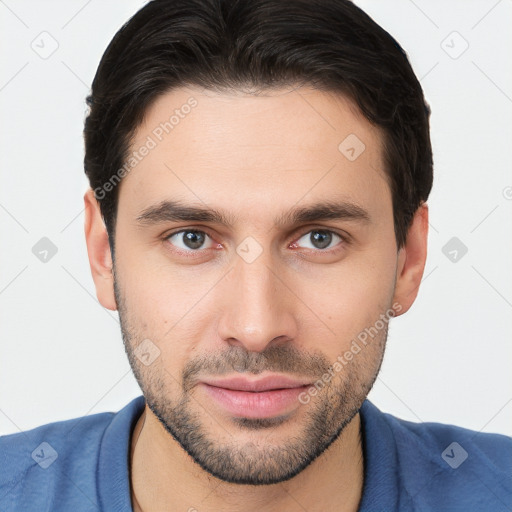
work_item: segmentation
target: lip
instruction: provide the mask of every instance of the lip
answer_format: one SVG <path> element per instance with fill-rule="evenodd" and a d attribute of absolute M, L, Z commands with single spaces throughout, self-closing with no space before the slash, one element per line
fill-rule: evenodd
<path fill-rule="evenodd" d="M 208 385 L 231 390 L 239 391 L 260 392 L 281 389 L 297 388 L 310 384 L 310 381 L 302 380 L 279 375 L 268 375 L 264 377 L 256 379 L 250 379 L 238 376 L 228 378 L 216 379 L 206 379 L 201 382 Z"/>
<path fill-rule="evenodd" d="M 269 418 L 290 413 L 301 404 L 298 399 L 299 395 L 311 385 L 309 381 L 297 379 L 279 375 L 269 375 L 262 378 L 252 379 L 237 376 L 228 378 L 203 380 L 199 385 L 216 404 L 231 415 L 248 418 Z"/>

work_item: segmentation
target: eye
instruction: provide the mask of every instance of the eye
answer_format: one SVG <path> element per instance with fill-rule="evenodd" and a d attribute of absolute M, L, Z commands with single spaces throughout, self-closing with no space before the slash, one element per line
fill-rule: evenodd
<path fill-rule="evenodd" d="M 166 239 L 173 245 L 180 249 L 188 252 L 211 248 L 213 244 L 211 239 L 205 232 L 197 230 L 183 230 L 170 234 Z M 210 244 L 205 246 L 205 243 Z"/>
<path fill-rule="evenodd" d="M 323 250 L 333 248 L 341 241 L 345 241 L 343 237 L 329 230 L 315 229 L 307 233 L 292 244 L 295 247 L 299 245 L 311 249 Z"/>

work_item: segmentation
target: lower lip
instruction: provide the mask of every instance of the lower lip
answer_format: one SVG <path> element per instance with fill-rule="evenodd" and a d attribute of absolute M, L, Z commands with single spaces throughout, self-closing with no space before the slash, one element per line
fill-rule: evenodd
<path fill-rule="evenodd" d="M 285 414 L 289 412 L 300 404 L 298 398 L 300 394 L 308 388 L 308 386 L 281 389 L 258 392 L 254 392 L 234 390 L 212 386 L 204 383 L 200 385 L 202 386 L 211 398 L 212 398 L 228 412 L 236 416 L 248 418 L 268 418 Z"/>

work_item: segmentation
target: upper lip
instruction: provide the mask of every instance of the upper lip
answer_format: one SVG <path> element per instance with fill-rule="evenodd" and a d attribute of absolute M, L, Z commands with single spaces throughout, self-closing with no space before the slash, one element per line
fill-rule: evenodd
<path fill-rule="evenodd" d="M 215 379 L 208 379 L 202 380 L 203 383 L 208 385 L 232 390 L 258 392 L 287 388 L 295 388 L 304 386 L 309 384 L 309 381 L 278 375 L 269 375 L 262 378 L 254 379 L 249 379 L 245 377 L 235 376 L 235 377 Z"/>

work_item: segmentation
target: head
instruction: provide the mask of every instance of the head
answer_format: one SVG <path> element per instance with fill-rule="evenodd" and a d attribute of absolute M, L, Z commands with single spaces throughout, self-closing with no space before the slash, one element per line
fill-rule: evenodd
<path fill-rule="evenodd" d="M 425 265 L 428 218 L 426 202 L 432 185 L 432 157 L 429 133 L 429 108 L 404 52 L 394 39 L 348 0 L 265 1 L 153 0 L 128 21 L 115 36 L 103 56 L 87 100 L 90 110 L 85 122 L 85 170 L 92 188 L 86 193 L 86 235 L 90 262 L 99 300 L 106 308 L 119 311 L 124 344 L 132 367 L 150 409 L 165 429 L 203 469 L 224 481 L 251 484 L 269 484 L 289 479 L 305 468 L 343 434 L 372 387 L 381 366 L 390 319 L 409 310 L 416 296 Z M 241 376 L 254 379 L 271 375 L 289 377 L 303 386 L 293 401 L 288 398 L 273 412 L 233 411 L 209 384 L 221 378 Z"/>

